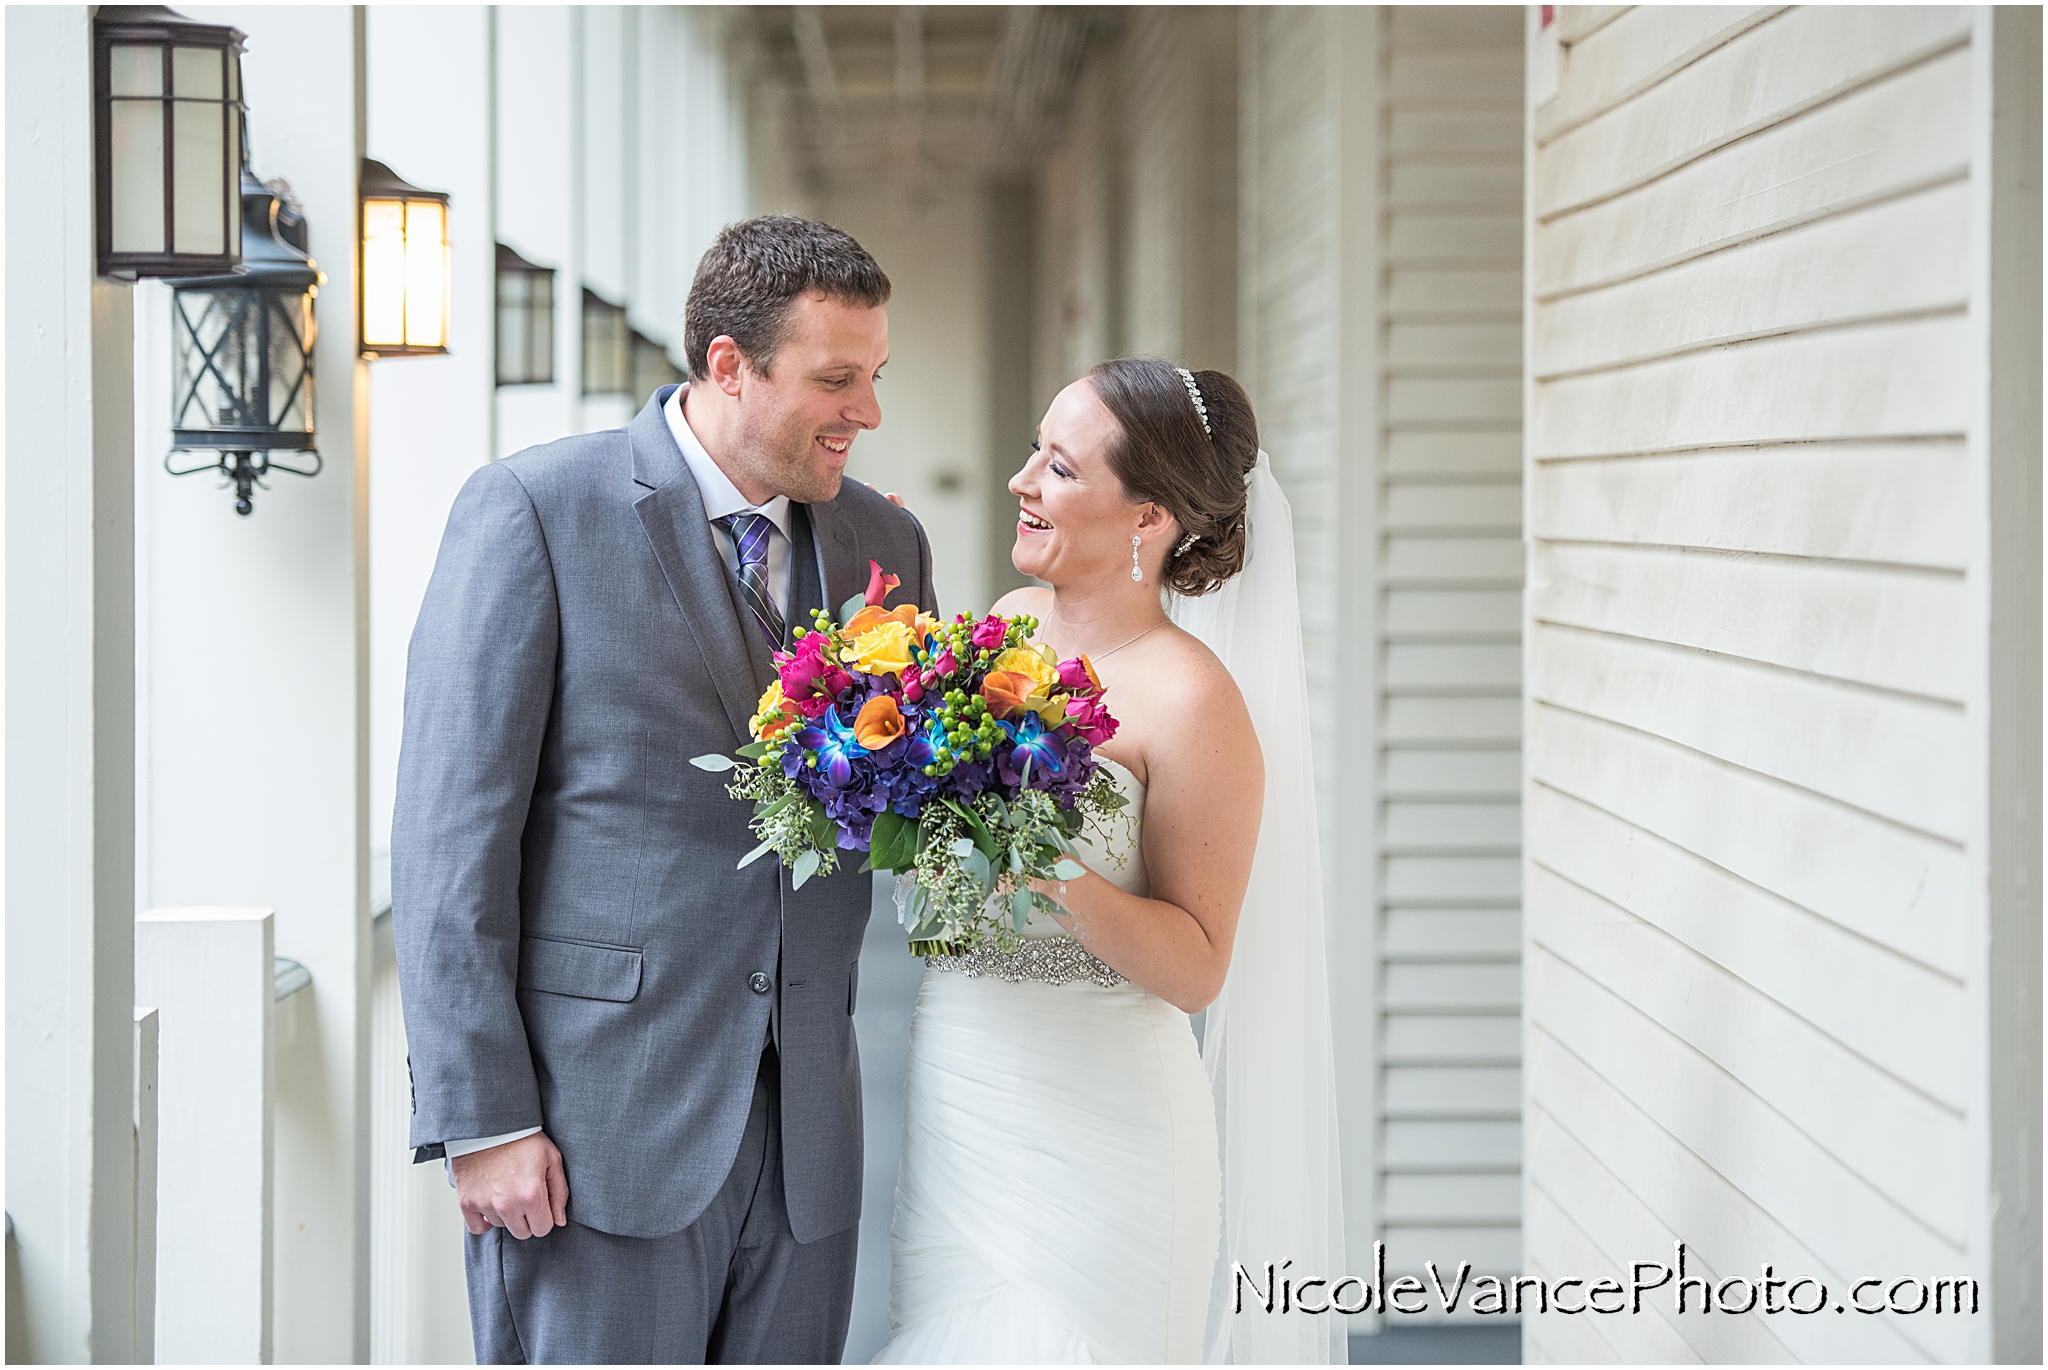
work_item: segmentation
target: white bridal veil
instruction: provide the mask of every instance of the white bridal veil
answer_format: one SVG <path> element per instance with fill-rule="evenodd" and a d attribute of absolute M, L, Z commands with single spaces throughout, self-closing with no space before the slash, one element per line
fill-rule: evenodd
<path fill-rule="evenodd" d="M 1248 554 L 1244 570 L 1212 595 L 1174 600 L 1173 620 L 1207 644 L 1229 668 L 1246 701 L 1264 755 L 1266 784 L 1262 825 L 1227 980 L 1205 1019 L 1203 1055 L 1216 1106 L 1223 1169 L 1224 1239 L 1212 1293 L 1203 1357 L 1207 1363 L 1346 1363 L 1346 1319 L 1338 1314 L 1271 1313 L 1245 1289 L 1244 1312 L 1233 1314 L 1232 1273 L 1239 1262 L 1265 1286 L 1266 1262 L 1295 1279 L 1342 1277 L 1345 1257 L 1319 847 L 1290 507 L 1262 450 L 1248 483 Z"/>

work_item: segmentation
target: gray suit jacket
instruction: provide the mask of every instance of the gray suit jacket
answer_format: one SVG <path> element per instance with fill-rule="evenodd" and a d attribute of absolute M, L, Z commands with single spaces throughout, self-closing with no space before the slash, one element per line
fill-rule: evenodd
<path fill-rule="evenodd" d="M 737 1151 L 772 1013 L 780 1052 L 785 1186 L 793 1234 L 806 1242 L 856 1223 L 861 1197 L 861 1088 L 851 1022 L 871 881 L 848 868 L 795 892 L 772 859 L 734 869 L 753 844 L 748 806 L 725 795 L 725 778 L 688 765 L 690 757 L 737 748 L 773 669 L 760 633 L 742 616 L 736 579 L 715 548 L 700 495 L 662 415 L 664 387 L 627 428 L 562 439 L 478 470 L 457 497 L 411 642 L 392 846 L 393 917 L 414 1093 L 411 1141 L 425 1160 L 445 1142 L 543 1126 L 564 1155 L 573 1221 L 622 1236 L 663 1236 L 691 1224 L 720 1188 Z M 863 591 L 871 557 L 904 581 L 889 602 L 935 608 L 929 547 L 916 519 L 851 479 L 831 504 L 794 507 L 790 624 Z"/>

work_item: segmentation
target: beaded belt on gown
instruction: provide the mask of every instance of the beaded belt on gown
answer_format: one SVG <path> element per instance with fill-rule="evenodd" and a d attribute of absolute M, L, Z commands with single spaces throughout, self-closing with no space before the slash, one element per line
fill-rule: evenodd
<path fill-rule="evenodd" d="M 1126 982 L 1124 977 L 1065 935 L 1025 939 L 1016 951 L 1004 952 L 992 941 L 986 941 L 965 955 L 947 956 L 928 955 L 924 958 L 926 966 L 943 971 L 957 971 L 969 976 L 992 976 L 1013 984 L 1032 979 L 1055 986 L 1082 979 L 1108 989 Z"/>

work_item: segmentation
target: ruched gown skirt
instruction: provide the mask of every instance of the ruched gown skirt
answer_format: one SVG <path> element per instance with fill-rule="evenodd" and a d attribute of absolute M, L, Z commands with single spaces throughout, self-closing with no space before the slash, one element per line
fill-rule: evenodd
<path fill-rule="evenodd" d="M 876 1363 L 1198 1363 L 1221 1227 L 1218 1143 L 1211 1095 L 1187 1016 L 1135 984 L 1015 982 L 929 969 L 913 1016 L 903 1149 L 892 1232 L 891 1338 Z"/>

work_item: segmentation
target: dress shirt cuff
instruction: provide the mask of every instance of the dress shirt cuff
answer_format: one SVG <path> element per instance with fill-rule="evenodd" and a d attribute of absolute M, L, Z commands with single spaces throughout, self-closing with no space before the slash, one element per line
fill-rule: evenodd
<path fill-rule="evenodd" d="M 541 1132 L 543 1128 L 536 1126 L 489 1137 L 464 1140 L 451 1140 L 444 1143 L 445 1155 L 448 1160 L 515 1141 Z"/>

